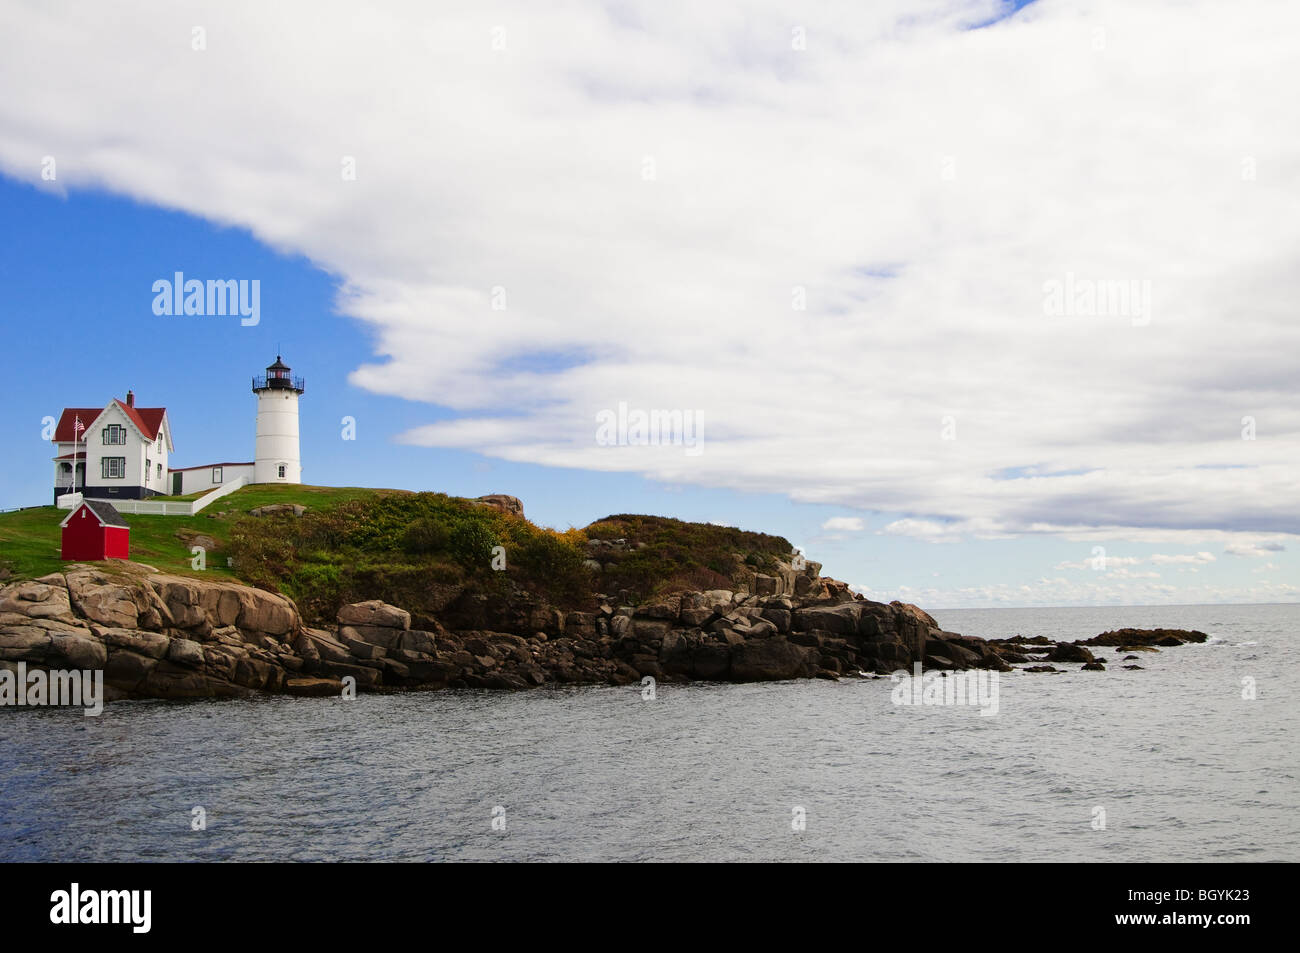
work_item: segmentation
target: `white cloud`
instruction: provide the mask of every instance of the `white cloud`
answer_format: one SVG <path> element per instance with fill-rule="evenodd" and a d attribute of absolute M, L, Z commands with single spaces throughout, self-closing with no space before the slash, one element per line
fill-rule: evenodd
<path fill-rule="evenodd" d="M 1105 577 L 1110 578 L 1143 579 L 1154 579 L 1162 577 L 1160 573 L 1148 571 L 1134 571 L 1124 567 L 1120 567 L 1107 572 Z"/>
<path fill-rule="evenodd" d="M 1092 569 L 1109 569 L 1139 565 L 1145 563 L 1156 565 L 1201 565 L 1217 561 L 1212 552 L 1200 551 L 1195 553 L 1175 554 L 1156 553 L 1146 557 L 1117 556 L 1105 555 L 1103 561 L 1098 565 L 1098 557 L 1075 561 L 1063 561 L 1055 566 L 1056 570 L 1069 569 L 1077 570 Z"/>
<path fill-rule="evenodd" d="M 1285 545 L 1277 541 L 1254 543 L 1247 542 L 1239 543 L 1231 543 L 1225 549 L 1225 554 L 1241 557 L 1260 558 L 1272 556 L 1286 549 Z"/>
<path fill-rule="evenodd" d="M 904 518 L 887 524 L 881 531 L 885 534 L 923 539 L 932 542 L 951 542 L 960 539 L 960 533 L 956 532 L 951 528 L 933 521 L 910 518 Z"/>
<path fill-rule="evenodd" d="M 858 517 L 830 517 L 822 523 L 821 528 L 825 530 L 835 531 L 858 532 L 862 531 L 865 527 L 864 519 Z"/>
<path fill-rule="evenodd" d="M 1066 561 L 1056 564 L 1054 568 L 1058 570 L 1068 569 L 1101 571 L 1140 564 L 1143 560 L 1139 557 L 1133 557 L 1102 555 L 1078 561 Z"/>
<path fill-rule="evenodd" d="M 1205 551 L 1202 551 L 1190 554 L 1153 554 L 1149 559 L 1152 564 L 1191 564 L 1200 565 L 1216 561 L 1216 557 L 1212 553 Z"/>
<path fill-rule="evenodd" d="M 771 0 L 736 6 L 635 3 L 540 10 L 521 2 L 459 7 L 229 2 L 169 7 L 137 2 L 9 3 L 0 8 L 0 170 L 46 189 L 98 187 L 237 227 L 340 276 L 339 309 L 374 331 L 374 355 L 359 357 L 352 385 L 448 407 L 458 415 L 404 432 L 408 444 L 465 448 L 504 460 L 647 474 L 666 482 L 785 493 L 801 501 L 913 514 L 883 531 L 937 541 L 1025 534 L 1187 541 L 1196 533 L 1300 534 L 1295 461 L 1300 458 L 1300 326 L 1290 312 L 1300 292 L 1300 221 L 1280 213 L 1300 188 L 1300 129 L 1293 121 L 1300 7 L 1264 1 L 1042 0 L 987 30 L 957 29 L 990 17 L 998 5 L 930 0 L 827 4 L 799 11 L 808 49 L 792 50 L 788 6 Z M 700 411 L 704 449 L 596 445 L 594 414 L 618 405 Z M 1048 315 L 1045 287 L 1064 279 L 1151 282 L 1150 319 Z M 58 157 L 58 182 L 40 182 L 43 156 Z M 1189 50 L 1213 50 L 1213 69 L 1189 65 Z M 193 24 L 206 26 L 207 50 L 190 48 Z M 340 178 L 342 157 L 355 157 L 356 181 Z M 1248 415 L 1257 439 L 1240 439 Z"/>

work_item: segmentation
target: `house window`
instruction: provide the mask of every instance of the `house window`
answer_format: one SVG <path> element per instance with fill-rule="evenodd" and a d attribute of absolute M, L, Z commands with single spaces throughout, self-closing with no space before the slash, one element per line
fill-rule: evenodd
<path fill-rule="evenodd" d="M 286 465 L 279 465 L 278 470 L 278 474 L 279 478 L 284 478 L 286 475 Z"/>
<path fill-rule="evenodd" d="M 212 484 L 221 484 L 223 481 L 222 467 L 214 467 L 212 470 Z"/>
<path fill-rule="evenodd" d="M 101 477 L 105 479 L 121 479 L 125 478 L 125 457 L 105 457 L 101 459 Z"/>
<path fill-rule="evenodd" d="M 157 477 L 161 479 L 162 475 L 162 468 L 160 462 L 157 466 Z"/>
<path fill-rule="evenodd" d="M 148 479 L 149 472 L 152 468 L 152 462 L 150 458 L 146 457 L 144 467 L 144 476 L 147 481 Z"/>
<path fill-rule="evenodd" d="M 103 443 L 106 445 L 126 445 L 126 428 L 120 425 L 113 424 L 106 426 L 103 430 Z"/>

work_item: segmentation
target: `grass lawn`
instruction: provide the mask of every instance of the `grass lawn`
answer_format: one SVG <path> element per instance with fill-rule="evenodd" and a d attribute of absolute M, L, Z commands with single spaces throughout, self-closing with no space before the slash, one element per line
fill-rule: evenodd
<path fill-rule="evenodd" d="M 130 525 L 130 560 L 146 563 L 168 573 L 200 575 L 191 565 L 192 555 L 188 539 L 199 533 L 217 541 L 217 550 L 208 554 L 206 572 L 234 578 L 222 553 L 233 521 L 258 506 L 275 503 L 298 503 L 311 508 L 325 508 L 343 502 L 405 492 L 394 490 L 319 487 L 300 485 L 252 485 L 216 501 L 197 515 L 184 517 L 151 515 L 123 514 L 123 519 Z M 38 577 L 62 569 L 65 564 L 60 558 L 60 523 L 68 513 L 51 505 L 0 514 L 0 579 L 7 580 Z"/>

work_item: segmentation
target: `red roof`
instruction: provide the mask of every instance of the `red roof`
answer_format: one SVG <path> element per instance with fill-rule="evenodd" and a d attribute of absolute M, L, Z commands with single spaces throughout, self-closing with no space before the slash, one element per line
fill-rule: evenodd
<path fill-rule="evenodd" d="M 74 442 L 74 421 L 79 417 L 84 428 L 75 439 L 84 440 L 86 431 L 103 412 L 104 408 L 65 408 L 59 420 L 53 439 L 54 442 Z M 115 399 L 113 403 L 151 440 L 156 439 L 166 412 L 165 408 L 128 407 L 123 401 Z"/>
<path fill-rule="evenodd" d="M 157 439 L 163 418 L 166 412 L 166 408 L 152 408 L 130 407 L 123 402 L 115 399 L 114 403 L 123 411 L 150 440 Z"/>
<path fill-rule="evenodd" d="M 74 442 L 73 430 L 75 419 L 79 417 L 83 428 L 75 439 L 84 440 L 86 431 L 97 417 L 102 413 L 103 408 L 66 408 L 60 418 L 53 438 L 53 442 Z"/>

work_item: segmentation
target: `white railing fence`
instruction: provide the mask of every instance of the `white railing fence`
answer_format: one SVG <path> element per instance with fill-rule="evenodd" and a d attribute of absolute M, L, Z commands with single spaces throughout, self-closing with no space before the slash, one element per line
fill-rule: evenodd
<path fill-rule="evenodd" d="M 108 502 L 120 513 L 127 514 L 182 516 L 192 515 L 193 502 L 135 500 L 108 499 L 86 498 L 99 502 Z"/>
<path fill-rule="evenodd" d="M 100 501 L 111 503 L 119 513 L 130 514 L 176 516 L 190 516 L 196 514 L 213 502 L 247 485 L 248 481 L 247 477 L 240 477 L 192 501 L 166 501 L 105 499 Z M 81 502 L 82 494 L 66 494 L 60 497 L 57 505 L 62 509 L 72 509 Z"/>
<path fill-rule="evenodd" d="M 195 500 L 192 505 L 192 513 L 197 513 L 216 500 L 229 494 L 243 487 L 248 484 L 248 478 L 241 476 Z"/>

